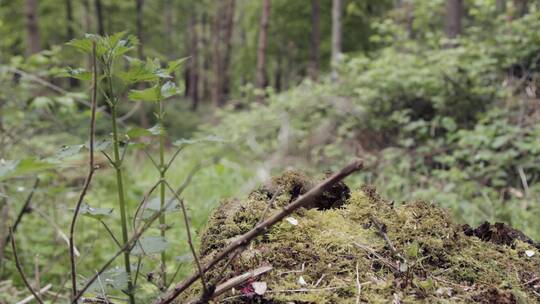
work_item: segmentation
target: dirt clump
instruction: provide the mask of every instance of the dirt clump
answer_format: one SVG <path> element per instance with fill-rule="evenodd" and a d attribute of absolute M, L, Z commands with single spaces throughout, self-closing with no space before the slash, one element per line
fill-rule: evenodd
<path fill-rule="evenodd" d="M 310 207 L 298 210 L 287 219 L 277 224 L 252 242 L 230 262 L 224 261 L 206 273 L 207 280 L 214 285 L 262 266 L 272 265 L 271 271 L 214 299 L 220 303 L 393 303 L 540 303 L 540 251 L 515 230 L 507 226 L 493 225 L 479 229 L 465 229 L 454 222 L 446 210 L 427 202 L 417 202 L 395 205 L 382 199 L 372 186 L 350 191 L 345 184 L 340 184 L 323 195 Z M 244 200 L 224 200 L 211 217 L 201 239 L 201 254 L 203 262 L 207 261 L 238 236 L 250 230 L 262 219 L 267 218 L 310 189 L 315 183 L 303 174 L 291 171 L 253 192 Z M 201 286 L 197 282 L 177 303 L 185 303 L 201 294 Z M 264 282 L 265 291 L 253 291 Z M 488 233 L 479 231 L 491 231 L 489 238 L 485 237 Z"/>

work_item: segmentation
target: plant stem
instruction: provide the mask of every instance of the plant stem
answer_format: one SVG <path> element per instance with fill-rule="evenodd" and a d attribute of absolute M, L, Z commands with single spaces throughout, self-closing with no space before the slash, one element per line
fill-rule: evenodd
<path fill-rule="evenodd" d="M 114 161 L 114 167 L 116 172 L 117 186 L 118 198 L 120 210 L 122 230 L 122 239 L 124 246 L 128 241 L 128 232 L 126 212 L 126 204 L 123 183 L 122 165 L 120 156 L 118 135 L 116 103 L 113 103 L 111 107 L 112 130 Z M 133 291 L 133 287 L 131 275 L 131 269 L 129 251 L 124 251 L 124 259 L 125 269 L 128 278 L 127 282 L 129 301 L 130 304 L 134 304 L 135 302 Z"/>
<path fill-rule="evenodd" d="M 164 131 L 163 116 L 164 112 L 162 99 L 158 100 L 158 121 L 160 129 L 159 142 L 159 151 L 160 161 L 159 165 L 160 175 L 160 180 L 165 180 L 166 169 L 165 158 L 164 156 L 165 152 L 165 136 Z M 166 254 L 164 250 L 161 254 L 161 273 L 163 286 L 167 286 L 166 273 Z M 162 238 L 165 238 L 166 223 L 165 212 L 163 212 L 160 217 L 159 221 L 160 225 L 160 233 Z M 163 209 L 165 205 L 165 193 L 166 189 L 164 183 L 161 183 L 160 188 L 160 208 Z"/>

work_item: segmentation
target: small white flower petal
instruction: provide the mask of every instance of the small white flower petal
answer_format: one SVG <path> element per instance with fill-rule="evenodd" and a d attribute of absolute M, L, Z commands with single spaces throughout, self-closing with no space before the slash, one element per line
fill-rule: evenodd
<path fill-rule="evenodd" d="M 527 256 L 528 257 L 533 257 L 535 254 L 536 253 L 532 250 L 526 250 L 525 253 Z"/>
<path fill-rule="evenodd" d="M 298 283 L 302 286 L 306 286 L 307 284 L 307 283 L 303 277 L 304 276 L 300 276 L 298 280 Z"/>
<path fill-rule="evenodd" d="M 298 220 L 292 217 L 287 217 L 286 219 L 290 224 L 295 226 L 298 225 Z"/>
<path fill-rule="evenodd" d="M 267 283 L 265 282 L 253 282 L 252 285 L 253 289 L 254 287 L 254 292 L 259 295 L 263 295 L 266 292 L 267 288 Z"/>

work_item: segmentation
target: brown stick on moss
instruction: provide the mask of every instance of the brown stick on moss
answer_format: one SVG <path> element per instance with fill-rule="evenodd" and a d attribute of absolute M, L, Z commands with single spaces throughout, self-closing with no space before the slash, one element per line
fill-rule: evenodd
<path fill-rule="evenodd" d="M 316 186 L 290 204 L 284 207 L 282 211 L 257 225 L 257 226 L 237 239 L 226 247 L 211 260 L 202 268 L 204 273 L 216 265 L 220 261 L 226 258 L 232 252 L 238 248 L 247 244 L 255 238 L 263 234 L 271 227 L 292 213 L 296 210 L 309 204 L 318 196 L 331 187 L 351 174 L 363 168 L 363 163 L 360 159 L 351 163 Z M 199 277 L 199 272 L 196 272 L 178 284 L 169 292 L 163 297 L 158 298 L 155 302 L 157 304 L 166 304 L 170 303 L 184 291 L 192 285 Z"/>

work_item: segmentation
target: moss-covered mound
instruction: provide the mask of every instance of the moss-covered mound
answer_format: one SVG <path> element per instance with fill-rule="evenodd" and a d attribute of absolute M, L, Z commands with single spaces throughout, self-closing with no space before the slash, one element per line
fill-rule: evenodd
<path fill-rule="evenodd" d="M 255 280 L 266 283 L 267 288 L 255 292 L 255 286 L 262 286 L 251 281 L 214 300 L 220 303 L 462 303 L 540 303 L 540 253 L 535 243 L 520 235 L 514 238 L 512 233 L 504 236 L 500 225 L 473 229 L 455 224 L 445 210 L 423 201 L 396 206 L 380 198 L 372 188 L 365 188 L 350 192 L 344 184 L 338 184 L 308 208 L 300 210 L 287 220 L 279 223 L 249 245 L 229 263 L 223 262 L 215 269 L 207 273 L 207 279 L 214 285 L 243 273 L 265 265 L 272 265 L 272 270 Z M 225 200 L 212 216 L 202 237 L 201 252 L 203 260 L 208 259 L 237 236 L 248 231 L 264 217 L 276 212 L 314 184 L 308 177 L 295 172 L 288 172 L 250 195 L 246 201 Z M 180 302 L 200 295 L 201 286 L 193 286 Z M 489 236 L 505 240 L 503 244 L 491 241 L 478 234 L 483 231 L 492 231 Z"/>

